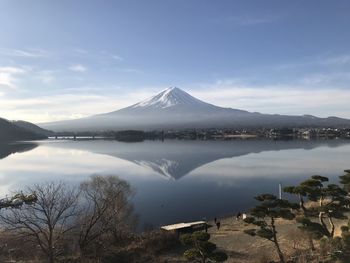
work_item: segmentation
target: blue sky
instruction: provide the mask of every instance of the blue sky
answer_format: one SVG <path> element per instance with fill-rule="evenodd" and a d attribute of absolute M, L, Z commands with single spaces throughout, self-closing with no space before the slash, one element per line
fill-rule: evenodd
<path fill-rule="evenodd" d="M 338 116 L 350 118 L 349 102 L 350 98 L 350 2 L 345 0 L 274 1 L 196 0 L 100 1 L 84 0 L 0 0 L 0 116 L 11 119 L 24 119 L 38 123 L 49 121 L 76 118 L 118 109 L 148 97 L 170 86 L 177 86 L 206 101 L 222 106 L 269 113 L 294 114 L 311 114 L 319 116 Z"/>

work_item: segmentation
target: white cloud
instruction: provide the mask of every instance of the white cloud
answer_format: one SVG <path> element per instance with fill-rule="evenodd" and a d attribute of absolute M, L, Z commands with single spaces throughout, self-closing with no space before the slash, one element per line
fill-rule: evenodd
<path fill-rule="evenodd" d="M 37 49 L 25 49 L 27 50 L 21 49 L 11 49 L 1 48 L 0 50 L 0 54 L 2 54 L 8 56 L 18 57 L 31 58 L 42 58 L 49 57 L 49 52 L 45 51 L 47 50 Z"/>
<path fill-rule="evenodd" d="M 332 57 L 325 59 L 321 61 L 320 60 L 320 64 L 327 65 L 339 65 L 350 64 L 350 55 L 346 54 L 343 54 L 343 55 Z"/>
<path fill-rule="evenodd" d="M 307 60 L 295 62 L 291 62 L 278 65 L 274 67 L 277 69 L 283 70 L 298 69 L 306 67 L 310 67 L 314 68 L 316 66 L 322 66 L 322 67 L 331 69 L 335 67 L 335 66 L 339 66 L 343 67 L 344 70 L 345 66 L 346 66 L 350 65 L 350 55 L 348 54 L 341 54 L 339 55 L 335 55 L 329 56 L 331 55 L 308 58 Z"/>
<path fill-rule="evenodd" d="M 13 82 L 11 75 L 7 73 L 4 73 L 0 72 L 0 86 L 3 86 L 12 88 L 13 86 L 12 82 Z"/>
<path fill-rule="evenodd" d="M 200 99 L 220 106 L 248 110 L 248 111 L 265 113 L 295 115 L 310 114 L 322 117 L 335 116 L 350 118 L 348 102 L 350 99 L 350 89 L 327 88 L 319 89 L 310 89 L 304 86 L 273 85 L 269 86 L 247 86 L 235 84 L 213 84 L 215 85 L 205 87 L 200 90 L 195 90 L 191 93 Z"/>
<path fill-rule="evenodd" d="M 81 64 L 76 64 L 71 66 L 68 68 L 72 71 L 79 72 L 85 72 L 87 71 L 87 67 L 86 67 Z"/>
<path fill-rule="evenodd" d="M 307 87 L 325 88 L 332 87 L 342 86 L 346 88 L 350 87 L 349 86 L 350 76 L 350 72 L 335 72 L 333 73 L 321 73 L 311 74 L 307 75 L 300 80 L 300 84 Z"/>
<path fill-rule="evenodd" d="M 53 71 L 49 70 L 41 70 L 43 71 L 38 71 L 36 74 L 35 79 L 37 79 L 43 83 L 46 84 L 50 84 L 55 80 L 54 73 Z"/>
<path fill-rule="evenodd" d="M 26 71 L 25 69 L 18 67 L 0 67 L 0 71 L 5 73 L 12 74 L 18 74 L 25 73 Z"/>
<path fill-rule="evenodd" d="M 26 73 L 26 70 L 22 68 L 16 67 L 0 67 L 0 88 L 3 87 L 8 88 L 12 88 L 12 89 L 16 88 L 16 84 L 17 80 L 16 75 Z"/>
<path fill-rule="evenodd" d="M 75 52 L 79 54 L 84 54 L 82 55 L 88 54 L 88 51 L 84 50 L 86 49 L 77 48 L 73 50 L 75 51 Z"/>
<path fill-rule="evenodd" d="M 140 74 L 144 74 L 144 72 L 140 70 L 133 68 L 116 68 L 117 71 L 125 73 L 133 73 Z"/>
<path fill-rule="evenodd" d="M 1 112 L 2 116 L 8 119 L 23 119 L 37 123 L 80 118 L 100 113 L 109 112 L 128 106 L 141 100 L 151 95 L 151 93 L 133 92 L 117 95 L 100 95 L 89 93 L 77 93 L 75 94 L 63 94 L 30 98 L 12 98 L 14 99 L 0 97 Z"/>
<path fill-rule="evenodd" d="M 112 58 L 116 60 L 122 61 L 123 59 L 123 58 L 117 55 L 112 55 Z"/>

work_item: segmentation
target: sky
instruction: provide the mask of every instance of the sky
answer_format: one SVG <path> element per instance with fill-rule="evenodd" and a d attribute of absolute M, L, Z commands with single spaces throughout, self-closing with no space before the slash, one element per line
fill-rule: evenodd
<path fill-rule="evenodd" d="M 306 1 L 262 0 L 175 0 L 119 0 L 0 0 L 0 117 L 15 120 L 21 119 L 38 123 L 78 118 L 112 111 L 125 107 L 156 94 L 169 87 L 176 86 L 205 101 L 220 106 L 247 110 L 255 112 L 297 115 L 310 114 L 322 117 L 335 116 L 350 118 L 350 0 L 312 0 Z"/>

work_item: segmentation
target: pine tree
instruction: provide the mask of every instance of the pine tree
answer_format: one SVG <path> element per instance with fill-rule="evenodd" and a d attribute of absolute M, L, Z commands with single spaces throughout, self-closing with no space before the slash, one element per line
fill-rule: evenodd
<path fill-rule="evenodd" d="M 254 198 L 261 203 L 250 211 L 251 216 L 243 220 L 247 223 L 252 224 L 258 226 L 258 229 L 250 229 L 245 231 L 245 233 L 254 236 L 258 236 L 262 238 L 266 239 L 274 243 L 281 263 L 286 263 L 284 255 L 280 247 L 277 236 L 276 224 L 276 219 L 280 218 L 288 220 L 293 220 L 295 217 L 291 210 L 294 209 L 298 209 L 299 205 L 290 202 L 286 200 L 277 199 L 277 197 L 273 195 L 269 194 L 263 194 Z"/>
<path fill-rule="evenodd" d="M 348 192 L 349 194 L 350 190 L 350 170 L 344 170 L 345 174 L 339 177 L 340 179 L 340 183 L 344 186 L 344 190 Z"/>
<path fill-rule="evenodd" d="M 296 186 L 285 187 L 283 191 L 300 196 L 299 197 L 300 203 L 302 203 L 303 216 L 297 219 L 301 226 L 299 228 L 310 233 L 314 239 L 319 239 L 325 236 L 329 238 L 333 238 L 335 228 L 334 219 L 347 219 L 346 213 L 349 209 L 350 201 L 347 196 L 347 191 L 343 189 L 346 188 L 333 184 L 324 185 L 330 180 L 326 177 L 316 175 Z M 304 205 L 304 197 L 316 205 L 306 208 Z M 349 176 L 341 179 L 343 183 L 348 182 L 350 183 L 350 173 Z M 318 223 L 311 219 L 318 218 Z M 327 219 L 328 225 L 326 222 Z"/>
<path fill-rule="evenodd" d="M 212 262 L 221 262 L 226 261 L 228 257 L 225 253 L 220 251 L 216 251 L 216 246 L 213 242 L 209 242 L 210 236 L 208 233 L 202 232 L 195 232 L 191 234 L 185 234 L 181 236 L 181 242 L 185 245 L 192 247 L 184 252 L 184 257 L 189 260 L 201 263 Z"/>

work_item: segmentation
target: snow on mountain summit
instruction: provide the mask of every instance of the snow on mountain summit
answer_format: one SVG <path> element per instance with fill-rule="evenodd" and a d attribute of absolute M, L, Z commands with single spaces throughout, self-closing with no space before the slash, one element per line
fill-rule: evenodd
<path fill-rule="evenodd" d="M 227 108 L 223 108 L 197 99 L 181 89 L 176 87 L 171 87 L 164 90 L 152 97 L 125 108 L 112 112 L 106 114 L 102 114 L 102 116 L 121 115 L 129 117 L 141 116 L 147 115 L 151 118 L 160 120 L 159 114 L 161 114 L 163 119 L 167 114 L 167 118 L 171 118 L 170 115 L 176 115 L 176 118 L 181 118 L 182 121 L 185 115 L 196 115 L 195 119 L 200 116 L 204 116 L 222 113 L 232 113 L 233 110 L 237 113 L 244 113 L 244 111 Z"/>
<path fill-rule="evenodd" d="M 173 107 L 178 105 L 185 106 L 196 106 L 200 105 L 202 106 L 206 105 L 207 106 L 211 105 L 195 98 L 189 94 L 182 90 L 176 87 L 171 87 L 165 90 L 164 90 L 155 96 L 147 99 L 129 107 L 134 109 L 139 108 L 150 108 L 150 107 L 154 108 L 163 109 Z"/>

